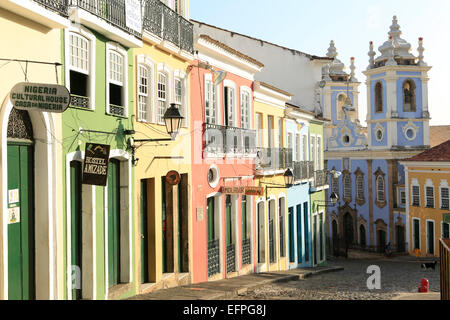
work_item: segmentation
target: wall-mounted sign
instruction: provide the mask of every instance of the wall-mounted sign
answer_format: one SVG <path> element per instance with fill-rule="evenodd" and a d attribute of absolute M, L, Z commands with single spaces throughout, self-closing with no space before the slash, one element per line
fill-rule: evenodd
<path fill-rule="evenodd" d="M 233 186 L 227 187 L 223 186 L 225 187 L 221 187 L 221 193 L 226 194 L 243 194 L 251 196 L 260 196 L 264 195 L 264 188 L 262 187 L 241 186 Z"/>
<path fill-rule="evenodd" d="M 50 84 L 44 84 L 23 82 L 15 85 L 10 93 L 10 98 L 13 105 L 16 109 L 25 110 L 37 110 L 47 112 L 62 113 L 69 107 L 70 101 L 70 92 L 65 86 Z"/>
<path fill-rule="evenodd" d="M 126 26 L 140 34 L 141 32 L 142 34 L 142 21 L 141 6 L 141 2 L 138 0 L 126 0 L 125 2 L 126 20 Z"/>
<path fill-rule="evenodd" d="M 11 189 L 13 190 L 8 190 L 8 204 L 14 204 L 19 202 L 19 189 Z"/>
<path fill-rule="evenodd" d="M 107 182 L 110 147 L 109 145 L 96 144 L 92 143 L 87 143 L 86 146 L 84 163 L 83 170 L 83 184 L 95 185 L 102 186 L 106 186 Z"/>
<path fill-rule="evenodd" d="M 173 185 L 178 185 L 181 179 L 180 174 L 176 171 L 171 171 L 167 173 L 165 180 L 168 184 Z"/>
<path fill-rule="evenodd" d="M 246 186 L 245 195 L 252 196 L 263 196 L 264 194 L 264 187 L 247 187 Z"/>

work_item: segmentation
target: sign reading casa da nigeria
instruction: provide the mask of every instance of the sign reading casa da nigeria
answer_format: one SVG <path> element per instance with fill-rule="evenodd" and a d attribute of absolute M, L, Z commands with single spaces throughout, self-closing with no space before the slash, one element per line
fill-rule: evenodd
<path fill-rule="evenodd" d="M 13 105 L 16 109 L 25 110 L 37 110 L 47 112 L 62 113 L 69 107 L 70 101 L 70 92 L 65 86 L 50 84 L 46 84 L 22 82 L 15 85 L 10 92 L 10 98 Z"/>
<path fill-rule="evenodd" d="M 91 185 L 106 186 L 107 183 L 110 146 L 101 144 L 88 143 L 86 144 L 82 183 Z"/>

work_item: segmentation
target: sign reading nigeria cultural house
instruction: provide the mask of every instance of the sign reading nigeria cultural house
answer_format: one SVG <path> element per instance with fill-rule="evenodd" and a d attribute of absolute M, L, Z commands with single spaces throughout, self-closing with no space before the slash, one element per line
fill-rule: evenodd
<path fill-rule="evenodd" d="M 47 112 L 62 113 L 69 107 L 70 101 L 70 92 L 65 86 L 50 84 L 46 84 L 22 82 L 15 85 L 10 92 L 10 99 L 14 107 L 21 110 L 37 110 Z"/>
<path fill-rule="evenodd" d="M 85 156 L 83 170 L 83 176 L 82 180 L 83 184 L 95 185 L 102 186 L 106 186 L 107 183 L 110 146 L 101 144 L 87 143 L 85 151 Z"/>

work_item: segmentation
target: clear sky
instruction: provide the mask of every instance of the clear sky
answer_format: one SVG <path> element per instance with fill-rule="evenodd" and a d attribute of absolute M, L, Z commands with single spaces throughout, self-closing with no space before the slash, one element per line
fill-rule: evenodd
<path fill-rule="evenodd" d="M 339 54 L 338 58 L 345 63 L 347 73 L 351 56 L 355 57 L 357 79 L 361 82 L 359 102 L 360 108 L 359 112 L 361 121 L 365 125 L 367 99 L 366 92 L 365 77 L 361 72 L 367 68 L 368 62 L 369 41 L 373 41 L 378 56 L 378 49 L 388 38 L 387 33 L 392 22 L 392 16 L 397 15 L 403 38 L 412 44 L 412 53 L 417 56 L 418 38 L 424 37 L 425 62 L 433 67 L 429 73 L 429 108 L 432 125 L 450 125 L 450 0 L 344 0 L 338 1 L 326 0 L 190 0 L 190 17 L 193 19 L 311 54 L 325 56 L 330 40 L 334 40 Z"/>

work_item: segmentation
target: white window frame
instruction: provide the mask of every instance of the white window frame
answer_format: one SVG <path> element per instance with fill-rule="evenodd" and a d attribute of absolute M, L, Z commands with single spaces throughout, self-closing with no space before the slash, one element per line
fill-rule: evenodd
<path fill-rule="evenodd" d="M 439 208 L 443 210 L 450 210 L 450 189 L 447 180 L 441 180 L 440 186 L 439 189 Z M 443 207 L 443 200 L 442 202 L 443 197 L 442 193 L 442 189 L 447 189 L 449 194 L 447 199 L 448 205 L 448 207 L 444 208 Z"/>
<path fill-rule="evenodd" d="M 295 158 L 297 162 L 301 161 L 301 135 L 298 133 L 296 133 L 295 138 Z"/>
<path fill-rule="evenodd" d="M 425 184 L 424 187 L 424 193 L 425 199 L 424 197 L 425 202 L 424 203 L 426 208 L 435 208 L 435 189 L 433 183 L 431 179 L 427 179 Z M 427 188 L 432 188 L 432 194 L 433 192 L 432 199 L 432 206 L 428 206 L 428 198 Z"/>
<path fill-rule="evenodd" d="M 308 148 L 309 144 L 308 140 L 308 136 L 307 134 L 303 134 L 302 137 L 302 153 L 303 161 L 308 161 L 309 159 L 309 155 Z"/>
<path fill-rule="evenodd" d="M 175 87 L 176 80 L 180 80 L 181 84 L 181 99 L 180 104 L 181 102 L 180 112 L 181 114 L 184 118 L 181 123 L 181 126 L 186 128 L 189 127 L 189 108 L 188 95 L 187 74 L 182 70 L 175 70 L 174 73 L 174 83 L 173 87 L 174 93 L 174 100 L 177 104 L 179 102 L 177 101 L 176 100 L 176 85 Z"/>
<path fill-rule="evenodd" d="M 376 178 L 376 197 L 377 201 L 382 203 L 386 201 L 386 186 L 384 177 L 382 175 L 378 175 Z M 382 190 L 379 190 L 379 179 L 381 178 L 383 182 L 382 186 L 383 186 Z M 383 195 L 383 199 L 381 201 L 380 196 L 380 191 L 381 191 Z"/>
<path fill-rule="evenodd" d="M 413 179 L 411 183 L 411 191 L 410 189 L 411 195 L 411 201 L 410 205 L 412 206 L 416 206 L 414 204 L 414 191 L 413 193 L 414 188 L 412 187 L 417 187 L 417 189 L 419 192 L 418 196 L 419 202 L 417 206 L 418 207 L 420 207 L 421 203 L 421 197 L 420 186 L 417 179 Z"/>
<path fill-rule="evenodd" d="M 136 87 L 137 95 L 137 100 L 136 104 L 137 106 L 136 113 L 137 117 L 137 121 L 148 122 L 155 122 L 154 114 L 155 102 L 155 62 L 146 55 L 139 55 L 137 58 L 137 83 Z M 146 67 L 149 72 L 149 78 L 151 78 L 147 80 L 148 89 L 147 96 L 147 115 L 145 119 L 139 118 L 139 95 L 140 73 L 140 66 Z"/>
<path fill-rule="evenodd" d="M 323 169 L 323 165 L 322 140 L 323 140 L 321 135 L 317 135 L 316 138 L 316 145 L 317 143 L 316 149 L 317 157 L 316 157 L 318 165 L 318 170 L 322 170 Z"/>
<path fill-rule="evenodd" d="M 444 225 L 448 225 L 449 231 L 449 238 L 450 236 L 450 223 L 447 223 L 443 221 L 441 223 L 441 238 L 444 238 Z"/>
<path fill-rule="evenodd" d="M 169 108 L 172 100 L 173 102 L 173 94 L 174 94 L 173 90 L 174 85 L 173 76 L 173 72 L 171 68 L 165 63 L 158 63 L 157 66 L 155 81 L 155 110 L 154 114 L 155 118 L 155 123 L 160 125 L 164 125 L 164 119 L 159 120 L 159 98 L 158 93 L 159 73 L 166 75 L 165 102 L 165 109 Z"/>
<path fill-rule="evenodd" d="M 288 131 L 287 136 L 287 148 L 290 149 L 288 148 L 292 149 L 293 147 L 293 133 L 292 131 Z M 282 148 L 281 144 L 279 147 Z"/>
<path fill-rule="evenodd" d="M 252 91 L 249 87 L 245 86 L 240 86 L 240 105 L 241 125 L 240 123 L 241 128 L 248 129 L 252 129 L 253 127 L 252 119 L 253 109 L 253 98 Z M 243 101 L 244 101 L 243 97 L 244 95 L 248 95 L 248 115 L 247 113 L 248 121 L 248 127 L 244 126 L 243 119 Z"/>
<path fill-rule="evenodd" d="M 96 91 L 95 88 L 96 76 L 95 78 L 96 70 L 96 39 L 95 35 L 86 28 L 73 24 L 68 28 L 64 30 L 65 42 L 65 59 L 66 63 L 65 72 L 65 81 L 66 87 L 70 88 L 70 70 L 81 72 L 86 74 L 85 72 L 76 68 L 71 67 L 70 63 L 70 34 L 72 33 L 82 37 L 88 40 L 89 46 L 89 53 L 88 55 L 89 59 L 88 82 L 88 86 L 89 110 L 95 110 L 95 95 Z"/>
<path fill-rule="evenodd" d="M 237 96 L 237 88 L 236 83 L 228 79 L 223 80 L 223 94 L 224 98 L 223 103 L 223 113 L 224 117 L 223 124 L 225 125 L 226 121 L 225 116 L 225 109 L 228 104 L 229 107 L 229 95 L 225 96 L 225 88 L 231 88 L 233 93 L 233 99 L 231 108 L 232 109 L 227 111 L 229 112 L 231 111 L 231 117 L 232 125 L 228 125 L 228 126 L 233 127 L 237 127 Z M 227 100 L 227 103 L 225 103 L 225 100 Z"/>
<path fill-rule="evenodd" d="M 318 170 L 317 163 L 317 155 L 316 144 L 317 138 L 316 140 L 316 135 L 311 135 L 310 138 L 310 161 L 313 161 L 313 169 L 314 171 Z"/>
<path fill-rule="evenodd" d="M 214 101 L 213 100 L 213 104 L 215 111 L 215 120 L 214 124 L 220 125 L 220 116 L 218 104 L 219 100 L 219 93 L 218 86 L 215 86 L 212 78 L 212 74 L 208 73 L 207 72 L 204 76 L 205 105 L 203 106 L 203 110 L 205 117 L 205 121 L 207 124 L 206 117 L 206 101 L 209 101 L 209 96 L 211 95 Z M 211 83 L 212 92 L 209 92 L 208 87 L 208 83 Z"/>
<path fill-rule="evenodd" d="M 399 204 L 401 207 L 405 207 L 406 205 L 406 190 L 404 189 L 399 189 Z M 404 195 L 404 197 L 402 197 L 402 192 Z M 402 199 L 404 199 L 404 202 L 402 202 Z"/>
<path fill-rule="evenodd" d="M 128 59 L 128 55 L 127 51 L 118 44 L 113 42 L 107 42 L 106 45 L 106 113 L 114 116 L 118 116 L 110 112 L 110 96 L 109 98 L 110 92 L 110 83 L 115 84 L 119 83 L 110 80 L 110 52 L 114 51 L 119 54 L 122 55 L 123 61 L 122 60 L 123 66 L 123 73 L 122 94 L 124 113 L 123 117 L 128 117 Z"/>

